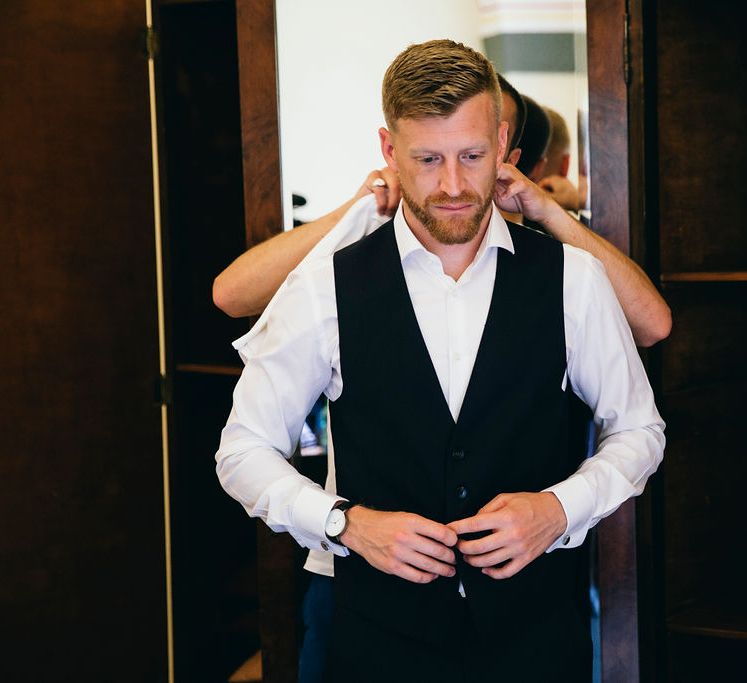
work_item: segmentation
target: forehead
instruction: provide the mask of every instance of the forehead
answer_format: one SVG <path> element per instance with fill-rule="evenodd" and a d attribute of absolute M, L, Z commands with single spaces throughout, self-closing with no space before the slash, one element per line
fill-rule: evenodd
<path fill-rule="evenodd" d="M 420 118 L 405 118 L 397 120 L 396 137 L 399 142 L 413 148 L 467 147 L 477 145 L 489 145 L 495 140 L 497 131 L 494 103 L 488 94 L 482 93 L 469 99 L 462 104 L 450 116 L 432 116 Z"/>

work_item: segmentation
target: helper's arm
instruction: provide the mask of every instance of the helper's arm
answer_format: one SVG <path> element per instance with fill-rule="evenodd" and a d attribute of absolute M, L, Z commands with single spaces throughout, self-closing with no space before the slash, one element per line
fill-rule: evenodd
<path fill-rule="evenodd" d="M 672 323 L 671 311 L 651 281 L 639 266 L 610 243 L 573 218 L 545 192 L 536 186 L 512 166 L 504 164 L 499 167 L 496 200 L 499 208 L 519 213 L 541 224 L 547 232 L 559 241 L 588 251 L 602 262 L 633 333 L 636 344 L 643 347 L 651 346 L 669 335 Z"/>
<path fill-rule="evenodd" d="M 377 208 L 380 214 L 394 214 L 399 201 L 399 193 L 390 193 L 387 186 L 372 186 L 373 181 L 379 178 L 396 183 L 390 170 L 386 168 L 370 173 L 356 195 L 333 211 L 314 221 L 300 226 L 291 231 L 281 233 L 268 240 L 253 247 L 240 256 L 215 278 L 213 286 L 213 300 L 216 306 L 233 318 L 259 314 L 264 308 L 288 275 L 320 240 L 333 228 L 357 200 L 370 193 L 375 193 L 377 200 Z"/>

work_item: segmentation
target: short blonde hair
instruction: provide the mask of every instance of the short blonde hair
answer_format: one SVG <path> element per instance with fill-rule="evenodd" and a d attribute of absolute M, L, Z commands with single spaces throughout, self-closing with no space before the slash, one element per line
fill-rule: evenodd
<path fill-rule="evenodd" d="M 501 109 L 501 93 L 495 70 L 487 58 L 465 45 L 449 40 L 435 40 L 412 45 L 399 54 L 386 71 L 382 86 L 382 103 L 386 124 L 391 130 L 395 130 L 397 120 L 405 118 L 415 119 L 436 116 L 445 117 L 451 115 L 459 106 L 472 97 L 484 92 L 489 94 L 493 100 L 497 125 L 500 121 Z"/>
<path fill-rule="evenodd" d="M 551 133 L 546 152 L 547 156 L 568 152 L 570 145 L 570 138 L 568 129 L 565 121 L 561 115 L 545 105 L 544 109 L 550 121 L 551 127 Z"/>

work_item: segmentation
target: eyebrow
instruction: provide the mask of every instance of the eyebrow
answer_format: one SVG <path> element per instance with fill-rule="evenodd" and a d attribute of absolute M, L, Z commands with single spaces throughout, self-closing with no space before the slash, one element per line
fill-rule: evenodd
<path fill-rule="evenodd" d="M 443 153 L 430 148 L 414 148 L 408 151 L 411 156 L 420 156 L 425 155 L 429 156 L 442 154 Z M 475 144 L 463 147 L 458 153 L 473 152 L 485 152 L 488 148 L 488 146 L 484 144 Z"/>

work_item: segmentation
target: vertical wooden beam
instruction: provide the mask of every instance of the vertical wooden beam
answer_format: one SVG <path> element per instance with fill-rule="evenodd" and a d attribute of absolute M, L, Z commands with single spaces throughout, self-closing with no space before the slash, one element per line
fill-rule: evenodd
<path fill-rule="evenodd" d="M 592 227 L 625 253 L 630 253 L 629 120 L 625 57 L 630 37 L 626 32 L 627 3 L 623 0 L 597 0 L 587 3 L 589 106 L 589 136 L 591 167 Z M 634 501 L 628 501 L 612 516 L 600 524 L 598 539 L 598 581 L 601 609 L 602 680 L 607 681 L 624 681 L 634 683 L 639 680 L 638 618 L 637 605 L 636 510 Z"/>
<path fill-rule="evenodd" d="M 244 185 L 244 197 L 247 245 L 251 246 L 282 230 L 282 204 L 275 38 L 275 8 L 273 0 L 236 0 L 237 22 Z"/>
<path fill-rule="evenodd" d="M 277 88 L 275 25 L 275 3 L 271 0 L 236 0 L 237 22 L 245 214 L 247 247 L 266 239 L 282 230 L 282 203 Z M 298 615 L 296 589 L 297 548 L 288 534 L 275 535 L 261 523 L 258 527 L 258 565 L 259 625 L 262 649 L 263 681 L 267 683 L 291 683 L 297 680 L 298 641 L 297 634 Z"/>

